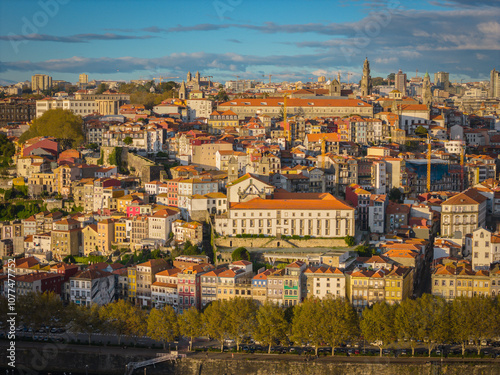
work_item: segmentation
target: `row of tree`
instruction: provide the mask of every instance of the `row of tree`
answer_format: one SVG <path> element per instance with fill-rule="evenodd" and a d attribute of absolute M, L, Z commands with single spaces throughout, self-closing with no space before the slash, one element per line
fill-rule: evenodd
<path fill-rule="evenodd" d="M 42 295 L 19 296 L 18 308 L 21 321 L 35 330 L 53 320 L 71 322 L 75 331 L 88 334 L 90 345 L 91 333 L 108 331 L 116 334 L 120 343 L 122 337 L 135 337 L 147 335 L 151 338 L 166 345 L 181 335 L 190 338 L 190 347 L 197 336 L 208 336 L 217 340 L 222 350 L 226 339 L 234 340 L 238 351 L 241 344 L 251 337 L 267 346 L 269 353 L 273 345 L 282 344 L 306 345 L 314 348 L 317 353 L 320 346 L 331 346 L 333 356 L 336 349 L 348 341 L 361 339 L 379 347 L 380 352 L 398 340 L 408 341 L 413 356 L 417 343 L 425 343 L 429 353 L 439 344 L 454 343 L 462 345 L 462 355 L 471 339 L 479 352 L 485 340 L 500 337 L 500 304 L 498 299 L 483 297 L 460 297 L 451 302 L 429 294 L 415 300 L 406 300 L 399 304 L 376 303 L 359 315 L 347 300 L 329 298 L 321 300 L 313 298 L 286 310 L 269 302 L 259 306 L 255 300 L 238 297 L 227 301 L 221 300 L 213 301 L 201 312 L 193 308 L 179 315 L 169 306 L 148 311 L 122 300 L 100 307 L 95 305 L 88 309 L 71 305 L 64 307 L 58 296 L 46 293 Z M 4 300 L 1 308 L 7 308 Z"/>

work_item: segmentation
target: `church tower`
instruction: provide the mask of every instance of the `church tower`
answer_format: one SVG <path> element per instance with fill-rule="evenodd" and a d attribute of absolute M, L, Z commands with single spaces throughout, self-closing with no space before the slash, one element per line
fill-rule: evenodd
<path fill-rule="evenodd" d="M 238 171 L 238 162 L 236 158 L 237 157 L 232 156 L 231 157 L 228 162 L 228 184 L 229 184 L 238 179 L 239 176 Z"/>
<path fill-rule="evenodd" d="M 423 80 L 422 93 L 422 103 L 429 107 L 431 104 L 432 100 L 432 96 L 430 78 L 430 77 L 427 71 L 426 73 Z"/>
<path fill-rule="evenodd" d="M 333 79 L 328 87 L 329 92 L 329 96 L 341 96 L 341 85 L 339 80 L 335 79 Z"/>
<path fill-rule="evenodd" d="M 363 71 L 363 75 L 361 81 L 361 96 L 367 96 L 371 95 L 372 91 L 372 82 L 370 74 L 370 67 L 368 59 L 366 58 L 364 62 Z"/>
<path fill-rule="evenodd" d="M 192 75 L 190 71 L 188 71 L 187 76 L 186 82 L 188 82 L 188 83 L 192 81 Z"/>
<path fill-rule="evenodd" d="M 200 74 L 198 70 L 195 75 L 195 80 L 198 85 L 200 84 Z"/>
<path fill-rule="evenodd" d="M 181 84 L 179 91 L 179 99 L 184 100 L 188 99 L 187 98 L 187 91 L 186 86 L 184 80 Z"/>

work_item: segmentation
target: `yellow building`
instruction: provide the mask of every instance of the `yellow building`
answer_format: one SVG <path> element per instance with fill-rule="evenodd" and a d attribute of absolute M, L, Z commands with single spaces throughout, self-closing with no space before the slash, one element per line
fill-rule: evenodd
<path fill-rule="evenodd" d="M 384 277 L 389 271 L 384 269 L 374 270 L 361 269 L 361 270 L 346 273 L 346 281 L 347 291 L 346 295 L 356 309 L 359 311 L 368 306 L 371 306 L 373 303 L 385 300 L 385 282 Z"/>
<path fill-rule="evenodd" d="M 133 267 L 128 267 L 127 283 L 128 287 L 128 298 L 130 302 L 135 303 L 137 294 L 137 271 L 135 266 L 131 266 Z"/>
<path fill-rule="evenodd" d="M 118 244 L 127 242 L 126 241 L 126 221 L 124 220 L 119 220 L 114 222 L 114 242 Z"/>
<path fill-rule="evenodd" d="M 223 129 L 227 127 L 231 127 L 238 128 L 239 124 L 238 115 L 231 110 L 224 111 L 213 111 L 208 121 L 209 129 L 210 133 L 215 134 L 221 134 Z"/>
<path fill-rule="evenodd" d="M 386 302 L 390 304 L 399 303 L 408 298 L 412 296 L 413 292 L 413 281 L 414 269 L 409 267 L 394 267 L 389 273 L 385 275 L 385 298 Z"/>
<path fill-rule="evenodd" d="M 114 220 L 110 219 L 106 219 L 99 222 L 97 226 L 98 228 L 98 237 L 97 244 L 100 255 L 109 255 L 112 251 L 111 244 L 114 239 Z"/>
<path fill-rule="evenodd" d="M 96 252 L 98 233 L 97 227 L 95 224 L 91 224 L 82 229 L 82 234 L 83 252 L 84 256 L 87 256 L 91 254 Z"/>
<path fill-rule="evenodd" d="M 469 263 L 464 261 L 460 261 L 437 265 L 432 274 L 432 294 L 441 296 L 447 300 L 452 300 L 456 297 L 467 296 L 465 297 L 480 296 L 488 296 L 492 294 L 492 281 L 495 280 L 495 275 L 490 276 L 490 272 L 484 270 L 474 271 Z"/>

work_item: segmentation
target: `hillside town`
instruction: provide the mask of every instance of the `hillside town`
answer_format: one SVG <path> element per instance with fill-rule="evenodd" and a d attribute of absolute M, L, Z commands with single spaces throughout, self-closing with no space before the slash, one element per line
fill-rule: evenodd
<path fill-rule="evenodd" d="M 82 73 L 76 85 L 41 75 L 5 88 L 0 107 L 2 154 L 0 253 L 5 264 L 0 279 L 0 294 L 8 298 L 9 267 L 13 267 L 15 295 L 52 292 L 65 304 L 98 308 L 122 300 L 144 309 L 164 309 L 166 305 L 181 315 L 193 308 L 202 311 L 215 302 L 242 299 L 289 308 L 311 299 L 348 301 L 358 314 L 378 303 L 394 305 L 429 294 L 451 302 L 457 297 L 500 296 L 500 186 L 497 169 L 500 163 L 500 73 L 492 69 L 490 82 L 452 83 L 444 72 L 409 78 L 400 71 L 375 85 L 366 58 L 360 83 L 345 82 L 339 72 L 337 77 L 319 77 L 315 83 L 238 80 L 222 83 L 188 72 L 182 83 L 140 80 L 129 82 L 91 81 Z M 62 130 L 52 135 L 41 134 L 43 127 L 75 120 L 78 128 Z M 162 101 L 142 103 L 136 92 L 145 92 Z M 38 100 L 20 96 L 26 89 L 38 94 Z"/>

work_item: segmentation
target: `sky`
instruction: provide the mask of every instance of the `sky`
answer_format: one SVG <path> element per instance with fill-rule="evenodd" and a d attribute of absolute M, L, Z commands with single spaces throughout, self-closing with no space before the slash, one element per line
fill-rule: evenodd
<path fill-rule="evenodd" d="M 1 0 L 0 5 L 0 82 L 6 83 L 29 80 L 32 74 L 48 74 L 55 78 L 77 83 L 79 73 L 87 73 L 90 80 L 117 80 L 148 79 L 163 76 L 179 82 L 186 77 L 186 73 L 200 71 L 201 76 L 212 76 L 211 80 L 222 82 L 236 78 L 266 80 L 271 73 L 273 81 L 310 81 L 324 75 L 329 78 L 341 73 L 343 82 L 360 80 L 364 58 L 370 59 L 372 77 L 385 76 L 400 69 L 410 77 L 439 71 L 449 72 L 451 80 L 463 81 L 487 80 L 492 69 L 500 70 L 500 0 L 217 0 Z"/>

